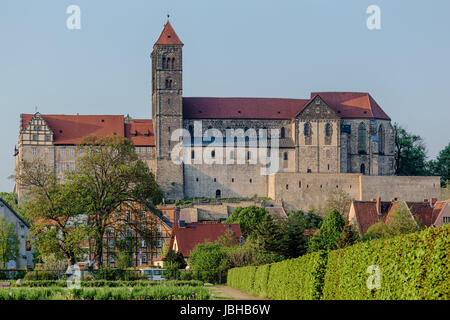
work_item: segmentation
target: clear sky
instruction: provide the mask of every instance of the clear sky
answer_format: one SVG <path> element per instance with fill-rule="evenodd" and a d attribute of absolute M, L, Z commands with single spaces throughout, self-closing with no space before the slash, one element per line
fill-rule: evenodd
<path fill-rule="evenodd" d="M 151 67 L 149 55 L 169 12 L 171 24 L 184 44 L 184 96 L 265 97 L 308 98 L 311 91 L 368 91 L 392 119 L 425 139 L 431 159 L 449 142 L 450 94 L 450 1 L 362 0 L 225 0 L 127 0 L 116 1 L 98 0 L 47 0 L 43 1 L 1 0 L 0 5 L 0 106 L 2 119 L 0 129 L 0 191 L 12 191 L 15 182 L 7 178 L 14 172 L 13 150 L 18 141 L 20 113 L 34 113 L 36 104 L 40 113 L 75 114 L 129 114 L 136 118 L 151 118 Z M 78 5 L 81 10 L 81 30 L 69 30 L 66 26 L 68 5 Z M 374 4 L 381 8 L 381 30 L 369 30 L 366 25 L 368 6 Z"/>

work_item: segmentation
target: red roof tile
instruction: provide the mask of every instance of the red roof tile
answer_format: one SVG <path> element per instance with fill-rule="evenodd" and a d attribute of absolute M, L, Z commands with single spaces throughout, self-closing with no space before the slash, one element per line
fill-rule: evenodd
<path fill-rule="evenodd" d="M 153 124 L 151 119 L 133 119 L 132 124 L 125 124 L 125 137 L 130 138 L 136 146 L 155 146 Z"/>
<path fill-rule="evenodd" d="M 73 145 L 81 142 L 85 136 L 92 135 L 103 137 L 115 135 L 123 137 L 131 138 L 135 145 L 140 146 L 154 146 L 154 134 L 152 120 L 150 119 L 141 120 L 139 119 L 133 120 L 132 124 L 124 124 L 124 116 L 120 115 L 41 115 L 47 123 L 54 134 L 54 145 Z M 22 129 L 25 129 L 28 124 L 34 116 L 33 114 L 22 114 Z M 133 137 L 131 133 L 137 132 L 137 136 Z"/>
<path fill-rule="evenodd" d="M 353 205 L 355 210 L 356 219 L 359 231 L 363 236 L 371 226 L 376 223 L 385 219 L 386 214 L 389 210 L 391 206 L 391 202 L 381 202 L 381 216 L 377 212 L 376 201 L 353 201 Z"/>
<path fill-rule="evenodd" d="M 309 100 L 305 99 L 289 99 L 267 98 L 224 98 L 190 97 L 188 98 L 183 98 L 183 114 L 185 118 L 190 119 L 279 119 L 292 119 L 299 111 L 303 109 L 306 104 Z"/>
<path fill-rule="evenodd" d="M 211 223 L 190 223 L 185 225 L 185 227 L 181 228 L 178 227 L 174 230 L 179 252 L 181 252 L 184 257 L 189 257 L 192 250 L 199 244 L 207 242 L 213 242 L 219 239 L 220 237 L 225 235 L 227 230 L 231 227 L 231 231 L 234 233 L 234 237 L 238 243 L 241 236 L 241 232 L 239 224 Z"/>
<path fill-rule="evenodd" d="M 156 42 L 155 45 L 183 45 L 183 44 L 178 37 L 171 25 L 168 21 L 165 25 L 163 30 L 160 36 Z"/>
<path fill-rule="evenodd" d="M 185 118 L 192 119 L 292 119 L 306 107 L 313 99 L 318 94 L 330 108 L 334 110 L 339 117 L 344 118 L 373 118 L 391 120 L 388 116 L 368 93 L 344 92 L 320 92 L 311 94 L 311 99 L 292 99 L 270 98 L 239 98 L 195 97 L 183 98 L 183 113 Z"/>
<path fill-rule="evenodd" d="M 54 145 L 77 144 L 86 136 L 93 135 L 102 137 L 115 135 L 124 136 L 124 117 L 121 115 L 42 115 L 42 116 L 54 133 Z M 32 114 L 22 114 L 22 130 L 26 127 L 34 115 Z"/>
<path fill-rule="evenodd" d="M 374 118 L 378 119 L 391 120 L 388 116 L 368 93 L 352 92 L 315 92 L 311 93 L 311 98 L 312 98 L 318 95 L 342 118 Z"/>

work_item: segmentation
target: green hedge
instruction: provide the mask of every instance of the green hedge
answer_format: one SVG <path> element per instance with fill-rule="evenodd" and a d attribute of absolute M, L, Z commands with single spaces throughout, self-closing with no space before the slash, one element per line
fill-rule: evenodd
<path fill-rule="evenodd" d="M 437 228 L 429 228 L 421 232 L 398 236 L 390 239 L 365 242 L 343 249 L 330 252 L 326 275 L 325 276 L 324 299 L 387 299 L 391 300 L 450 299 L 450 224 Z M 366 283 L 371 274 L 365 272 L 370 265 L 378 266 L 380 273 L 380 289 L 368 290 Z"/>
<path fill-rule="evenodd" d="M 230 286 L 252 294 L 273 299 L 292 300 L 306 299 L 309 300 L 319 299 L 323 285 L 323 275 L 325 270 L 326 260 L 326 252 L 320 251 L 296 258 L 268 265 L 257 266 L 253 266 L 231 269 L 228 274 L 228 280 L 227 284 Z"/>
<path fill-rule="evenodd" d="M 305 255 L 301 257 L 267 265 L 229 269 L 227 285 L 248 293 L 274 299 L 293 299 L 304 300 L 325 299 L 329 300 L 368 299 L 404 300 L 411 299 L 450 299 L 450 225 L 446 225 L 436 228 L 428 228 L 421 232 L 403 235 L 392 238 L 359 243 L 353 246 L 329 252 L 317 252 Z M 381 273 L 380 289 L 368 289 L 367 284 L 368 280 L 373 274 L 366 273 L 369 266 L 377 266 Z"/>

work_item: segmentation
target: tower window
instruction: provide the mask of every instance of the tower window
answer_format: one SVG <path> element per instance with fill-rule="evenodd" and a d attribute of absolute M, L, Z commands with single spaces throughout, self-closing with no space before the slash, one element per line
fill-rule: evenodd
<path fill-rule="evenodd" d="M 384 130 L 382 125 L 380 125 L 378 132 L 378 153 L 380 154 L 384 154 L 384 141 L 385 139 L 384 134 Z"/>
<path fill-rule="evenodd" d="M 191 151 L 191 159 L 195 159 L 195 151 Z"/>
<path fill-rule="evenodd" d="M 165 88 L 167 89 L 171 89 L 172 87 L 172 79 L 168 78 L 165 80 Z"/>
<path fill-rule="evenodd" d="M 214 149 L 211 153 L 211 156 L 214 160 L 215 156 L 215 151 Z"/>
<path fill-rule="evenodd" d="M 331 135 L 331 126 L 328 122 L 325 127 L 325 133 L 327 137 L 330 137 Z"/>
<path fill-rule="evenodd" d="M 283 126 L 281 129 L 281 138 L 285 138 L 286 132 L 285 133 L 285 129 Z"/>
<path fill-rule="evenodd" d="M 287 161 L 288 159 L 288 153 L 286 152 L 284 152 L 284 160 Z"/>

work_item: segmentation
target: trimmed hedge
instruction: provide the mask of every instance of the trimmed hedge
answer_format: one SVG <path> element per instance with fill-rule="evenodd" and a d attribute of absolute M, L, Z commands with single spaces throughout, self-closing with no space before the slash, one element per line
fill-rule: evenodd
<path fill-rule="evenodd" d="M 450 300 L 450 224 L 435 228 L 428 228 L 421 232 L 402 235 L 392 238 L 359 243 L 353 246 L 328 252 L 317 252 L 305 255 L 298 258 L 261 266 L 251 266 L 229 270 L 227 284 L 248 293 L 274 299 L 288 299 L 308 300 L 323 299 L 330 300 L 371 299 L 408 300 L 428 299 L 432 300 L 441 299 Z M 377 266 L 381 273 L 380 289 L 368 289 L 367 284 L 368 280 L 373 274 L 366 273 L 369 266 Z"/>
<path fill-rule="evenodd" d="M 365 242 L 343 249 L 330 252 L 328 262 L 327 271 L 325 276 L 324 299 L 387 299 L 391 300 L 450 299 L 450 225 L 446 225 L 436 228 L 428 228 L 421 232 L 398 236 L 390 239 Z M 371 274 L 365 272 L 370 265 L 376 265 L 380 271 L 380 289 L 368 290 L 366 283 Z"/>
<path fill-rule="evenodd" d="M 288 300 L 314 300 L 320 298 L 323 285 L 323 277 L 325 270 L 327 254 L 323 250 L 296 258 L 268 265 L 246 267 L 231 269 L 228 274 L 228 285 L 252 294 L 273 299 Z"/>

